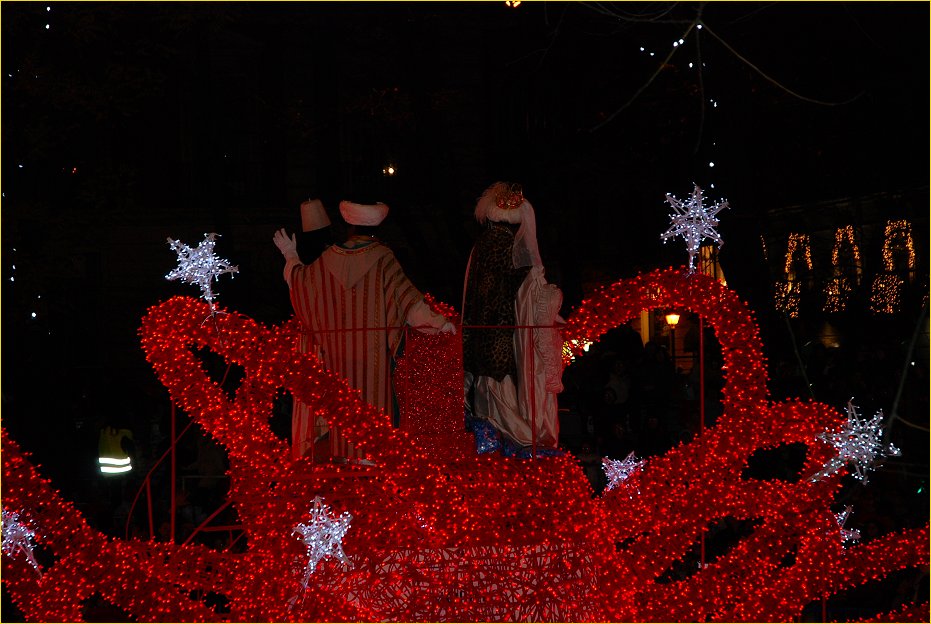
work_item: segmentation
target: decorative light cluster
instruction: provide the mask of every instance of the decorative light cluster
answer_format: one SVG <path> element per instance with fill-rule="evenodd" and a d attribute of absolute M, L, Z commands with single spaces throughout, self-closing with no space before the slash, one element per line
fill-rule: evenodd
<path fill-rule="evenodd" d="M 833 276 L 825 286 L 825 299 L 823 307 L 824 312 L 835 313 L 845 311 L 850 297 L 853 291 L 853 283 L 859 286 L 862 272 L 859 248 L 856 241 L 854 228 L 851 224 L 836 230 L 832 256 Z"/>
<path fill-rule="evenodd" d="M 861 535 L 859 530 L 845 528 L 846 522 L 852 510 L 852 506 L 847 505 L 844 510 L 845 511 L 836 514 L 836 520 L 840 530 L 842 541 L 851 541 L 855 542 L 860 540 Z"/>
<path fill-rule="evenodd" d="M 775 282 L 774 301 L 776 309 L 785 313 L 791 318 L 797 318 L 799 314 L 801 285 L 798 276 L 798 266 L 800 262 L 809 272 L 812 268 L 812 262 L 808 234 L 790 233 L 786 253 L 784 267 L 784 278 Z"/>
<path fill-rule="evenodd" d="M 900 308 L 905 288 L 905 283 L 903 279 L 897 275 L 891 274 L 882 274 L 875 277 L 872 285 L 872 289 L 870 297 L 870 310 L 876 314 L 885 314 L 890 315 L 896 313 Z"/>
<path fill-rule="evenodd" d="M 720 211 L 728 208 L 728 201 L 717 202 L 711 206 L 705 206 L 703 202 L 703 194 L 700 186 L 694 185 L 693 191 L 688 200 L 680 200 L 670 194 L 666 194 L 666 200 L 675 212 L 670 215 L 671 227 L 660 236 L 664 242 L 677 236 L 681 236 L 685 242 L 689 257 L 689 274 L 693 273 L 695 269 L 695 258 L 698 253 L 703 239 L 708 238 L 717 243 L 719 249 L 724 243 L 715 228 L 719 222 L 716 216 Z"/>
<path fill-rule="evenodd" d="M 852 267 L 858 285 L 862 271 L 859 247 L 856 241 L 855 231 L 852 225 L 848 225 L 836 230 L 835 235 L 835 241 L 832 250 L 832 265 L 835 270 L 835 275 L 843 272 L 845 268 Z"/>
<path fill-rule="evenodd" d="M 791 318 L 798 318 L 799 314 L 799 310 L 800 294 L 799 289 L 793 281 L 786 280 L 784 281 L 780 280 L 775 283 L 774 294 L 774 300 L 776 309 L 787 314 Z"/>
<path fill-rule="evenodd" d="M 834 448 L 817 440 L 818 433 L 839 427 L 842 415 L 820 403 L 769 403 L 759 333 L 747 306 L 713 278 L 670 269 L 620 281 L 587 298 L 567 322 L 564 339 L 576 350 L 652 307 L 671 307 L 703 316 L 722 344 L 724 414 L 700 436 L 652 459 L 620 486 L 596 498 L 577 460 L 570 455 L 527 460 L 475 454 L 463 425 L 461 377 L 459 336 L 410 333 L 397 384 L 402 409 L 400 430 L 311 354 L 296 351 L 297 322 L 267 328 L 240 314 L 217 314 L 217 331 L 202 324 L 209 304 L 189 297 L 175 297 L 149 310 L 140 331 L 146 356 L 174 402 L 228 450 L 231 498 L 245 533 L 246 552 L 233 554 L 198 546 L 107 538 L 89 527 L 81 515 L 43 480 L 3 429 L 3 503 L 28 515 L 42 531 L 36 538 L 52 558 L 41 585 L 23 560 L 3 557 L 3 584 L 28 621 L 82 621 L 82 602 L 96 594 L 138 621 L 783 621 L 797 619 L 808 603 L 927 562 L 928 526 L 890 534 L 844 550 L 832 506 L 841 479 L 764 481 L 742 478 L 750 456 L 760 449 L 799 442 L 808 448 L 802 474 L 811 474 L 830 460 Z M 289 444 L 275 436 L 268 423 L 279 390 L 287 390 L 339 428 L 376 463 L 374 467 L 321 465 L 290 457 Z M 299 602 L 294 600 L 294 564 L 306 554 L 290 531 L 307 517 L 306 501 L 325 496 L 337 515 L 352 510 L 352 536 L 341 545 L 353 567 L 317 565 Z M 755 530 L 723 554 L 680 580 L 660 581 L 667 571 L 685 561 L 710 524 L 724 516 L 754 521 Z M 194 353 L 208 348 L 245 371 L 233 398 L 207 375 Z M 894 612 L 927 619 L 927 603 Z M 439 415 L 422 425 L 409 415 L 429 412 L 434 400 Z M 206 597 L 224 596 L 229 610 L 219 614 Z"/>
<path fill-rule="evenodd" d="M 2 512 L 2 553 L 10 557 L 16 557 L 21 553 L 41 577 L 41 571 L 33 553 L 35 546 L 35 531 L 20 520 L 20 516 L 18 512 L 9 511 L 3 507 Z"/>
<path fill-rule="evenodd" d="M 901 305 L 905 288 L 905 281 L 899 273 L 914 270 L 916 265 L 916 257 L 911 232 L 911 224 L 906 220 L 889 220 L 886 225 L 884 235 L 884 242 L 882 250 L 884 273 L 876 276 L 873 281 L 870 300 L 870 310 L 877 314 L 893 314 L 898 311 Z M 904 254 L 904 267 L 899 265 L 897 261 Z"/>
<path fill-rule="evenodd" d="M 795 482 L 743 480 L 739 476 L 754 450 L 799 442 L 809 447 L 801 474 L 811 474 L 828 460 L 832 448 L 817 441 L 818 432 L 841 424 L 836 412 L 823 404 L 793 402 L 770 404 L 766 399 L 764 362 L 756 326 L 748 309 L 734 294 L 710 278 L 667 269 L 625 280 L 597 292 L 570 316 L 564 329 L 565 340 L 595 340 L 611 329 L 637 316 L 642 308 L 671 307 L 699 314 L 714 330 L 722 346 L 725 414 L 705 434 L 654 459 L 635 476 L 640 494 L 628 500 L 612 490 L 604 499 L 616 530 L 614 541 L 628 545 L 619 553 L 621 570 L 639 570 L 613 583 L 618 596 L 634 596 L 641 607 L 631 620 L 696 621 L 782 621 L 797 618 L 806 603 L 889 573 L 885 563 L 874 559 L 865 570 L 859 554 L 874 556 L 879 549 L 899 560 L 907 548 L 894 544 L 902 535 L 891 536 L 843 551 L 837 539 L 837 523 L 828 505 L 841 484 L 837 478 L 816 482 L 801 479 Z M 751 536 L 683 581 L 629 589 L 632 579 L 657 578 L 687 549 L 695 546 L 708 523 L 725 515 L 762 521 Z M 751 573 L 761 584 L 735 585 Z M 786 569 L 783 559 L 794 555 L 795 564 Z M 848 568 L 856 553 L 857 563 Z"/>
<path fill-rule="evenodd" d="M 823 312 L 834 313 L 845 311 L 852 291 L 850 280 L 845 276 L 836 276 L 829 281 L 825 286 L 825 301 L 823 307 Z"/>
<path fill-rule="evenodd" d="M 646 460 L 637 460 L 633 451 L 623 460 L 616 460 L 605 457 L 602 460 L 602 464 L 606 477 L 607 481 L 606 490 L 613 490 L 617 485 L 627 480 L 632 474 L 640 469 L 644 464 Z"/>
<path fill-rule="evenodd" d="M 346 565 L 350 563 L 345 554 L 342 547 L 342 541 L 350 526 L 352 515 L 344 511 L 338 518 L 332 515 L 328 506 L 324 504 L 322 497 L 316 496 L 310 509 L 310 518 L 307 523 L 300 523 L 294 527 L 293 532 L 299 535 L 306 548 L 308 559 L 302 584 L 303 589 L 307 588 L 311 576 L 321 561 L 328 557 L 334 558 Z"/>
<path fill-rule="evenodd" d="M 854 468 L 853 476 L 866 483 L 868 471 L 873 470 L 873 464 L 878 457 L 887 456 L 897 456 L 902 453 L 892 444 L 882 445 L 882 426 L 883 414 L 881 410 L 868 420 L 860 418 L 853 403 L 849 401 L 847 407 L 848 420 L 839 431 L 827 431 L 819 434 L 818 438 L 834 447 L 837 453 L 816 473 L 810 478 L 813 482 L 835 474 L 848 464 L 852 464 Z"/>
<path fill-rule="evenodd" d="M 869 308 L 875 314 L 895 314 L 901 308 L 906 284 L 905 275 L 915 270 L 917 260 L 909 220 L 889 220 L 885 227 L 882 254 L 883 271 L 874 278 L 871 286 Z M 832 276 L 824 285 L 825 297 L 822 310 L 829 313 L 845 312 L 851 296 L 862 280 L 861 256 L 854 227 L 847 225 L 836 230 L 831 258 Z M 812 271 L 812 263 L 809 236 L 805 234 L 790 233 L 784 266 L 784 277 L 774 283 L 774 304 L 777 310 L 784 311 L 792 318 L 798 317 L 798 312 L 801 287 L 799 276 L 804 270 Z"/>
<path fill-rule="evenodd" d="M 576 353 L 583 352 L 587 352 L 593 343 L 590 341 L 563 341 L 562 355 L 563 361 L 566 366 L 575 361 L 576 357 Z"/>
<path fill-rule="evenodd" d="M 896 264 L 896 256 L 901 253 L 905 253 L 905 269 L 910 271 L 916 268 L 916 256 L 911 231 L 911 224 L 906 220 L 889 220 L 886 225 L 884 233 L 884 241 L 882 253 L 884 269 L 888 271 L 895 271 L 901 269 Z"/>
<path fill-rule="evenodd" d="M 233 274 L 238 272 L 238 267 L 215 255 L 214 250 L 217 233 L 205 234 L 205 239 L 198 244 L 197 248 L 193 249 L 187 245 L 168 237 L 170 248 L 178 254 L 178 267 L 174 269 L 164 277 L 170 281 L 179 279 L 184 283 L 196 285 L 201 289 L 202 296 L 211 306 L 212 311 L 216 297 L 212 289 L 212 282 L 218 279 L 221 274 L 228 273 Z"/>
<path fill-rule="evenodd" d="M 796 268 L 798 266 L 798 262 L 802 262 L 805 268 L 810 272 L 813 266 L 812 262 L 810 246 L 810 240 L 808 234 L 794 233 L 790 233 L 788 240 L 784 271 L 788 280 L 796 280 L 798 272 Z"/>

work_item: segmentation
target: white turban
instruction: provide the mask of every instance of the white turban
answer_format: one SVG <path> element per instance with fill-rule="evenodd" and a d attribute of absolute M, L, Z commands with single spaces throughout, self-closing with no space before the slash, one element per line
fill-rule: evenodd
<path fill-rule="evenodd" d="M 379 226 L 388 214 L 389 209 L 386 204 L 379 202 L 371 205 L 359 204 L 347 201 L 342 201 L 339 206 L 340 212 L 344 220 L 350 225 L 367 226 Z"/>
<path fill-rule="evenodd" d="M 503 182 L 497 182 L 489 187 L 479 199 L 475 211 L 475 216 L 478 221 L 483 224 L 487 221 L 520 224 L 512 246 L 512 255 L 513 267 L 518 268 L 528 266 L 542 266 L 536 234 L 535 212 L 529 201 L 522 197 L 522 191 L 518 198 L 520 202 L 517 206 L 499 205 L 499 199 L 506 197 L 513 197 L 508 184 Z M 516 203 L 517 199 L 511 202 Z"/>

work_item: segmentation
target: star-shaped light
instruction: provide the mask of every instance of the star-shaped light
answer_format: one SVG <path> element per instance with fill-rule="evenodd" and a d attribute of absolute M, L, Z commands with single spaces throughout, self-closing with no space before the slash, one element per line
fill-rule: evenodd
<path fill-rule="evenodd" d="M 817 481 L 836 473 L 849 463 L 853 465 L 853 476 L 867 484 L 867 472 L 873 469 L 873 462 L 880 456 L 899 456 L 902 452 L 892 444 L 884 445 L 881 441 L 883 412 L 879 410 L 870 420 L 860 419 L 852 400 L 847 405 L 848 422 L 837 432 L 827 431 L 818 435 L 818 438 L 834 446 L 839 454 L 831 459 L 809 480 Z"/>
<path fill-rule="evenodd" d="M 178 254 L 178 266 L 164 277 L 169 281 L 179 279 L 183 282 L 199 286 L 202 292 L 202 298 L 209 302 L 212 310 L 217 295 L 212 291 L 212 281 L 217 280 L 222 273 L 239 273 L 238 266 L 231 265 L 228 260 L 217 257 L 214 253 L 217 233 L 205 234 L 205 239 L 194 249 L 187 245 L 168 237 L 170 248 Z"/>
<path fill-rule="evenodd" d="M 728 201 L 718 202 L 711 206 L 704 206 L 703 201 L 702 189 L 696 185 L 689 199 L 682 201 L 670 194 L 666 194 L 666 200 L 676 213 L 670 215 L 671 225 L 669 229 L 660 236 L 664 242 L 679 235 L 685 240 L 689 257 L 689 275 L 695 271 L 695 257 L 699 250 L 703 238 L 709 238 L 717 243 L 719 249 L 723 244 L 723 240 L 715 229 L 719 222 L 716 216 L 718 212 L 728 207 Z"/>
<path fill-rule="evenodd" d="M 23 553 L 30 564 L 42 577 L 41 571 L 33 553 L 35 533 L 30 527 L 20 521 L 19 513 L 10 511 L 4 508 L 2 512 L 2 553 L 14 558 L 19 552 Z"/>
<path fill-rule="evenodd" d="M 310 522 L 297 524 L 293 530 L 293 534 L 299 534 L 301 540 L 306 545 L 308 559 L 302 584 L 306 590 L 310 577 L 314 572 L 320 561 L 327 557 L 336 558 L 346 565 L 351 565 L 342 548 L 342 540 L 349 528 L 353 516 L 347 512 L 343 512 L 338 518 L 332 515 L 328 506 L 324 504 L 322 498 L 318 496 L 313 499 L 313 504 L 310 509 Z"/>
<path fill-rule="evenodd" d="M 604 457 L 602 462 L 607 481 L 606 489 L 609 491 L 628 478 L 635 472 L 640 469 L 646 460 L 637 460 L 633 451 L 623 460 L 616 460 Z"/>
<path fill-rule="evenodd" d="M 861 535 L 859 530 L 851 529 L 846 529 L 844 526 L 852 510 L 852 506 L 848 505 L 842 512 L 835 514 L 836 520 L 840 529 L 841 536 L 843 541 L 852 541 L 856 542 L 860 539 Z"/>

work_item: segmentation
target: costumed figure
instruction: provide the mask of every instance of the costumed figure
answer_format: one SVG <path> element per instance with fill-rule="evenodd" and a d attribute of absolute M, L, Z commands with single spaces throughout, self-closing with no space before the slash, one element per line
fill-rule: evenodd
<path fill-rule="evenodd" d="M 488 452 L 498 448 L 497 440 L 488 436 L 489 427 L 502 436 L 506 449 L 555 448 L 558 442 L 558 414 L 555 395 L 562 390 L 562 339 L 556 324 L 564 322 L 558 315 L 563 293 L 554 285 L 546 283 L 536 238 L 534 207 L 524 198 L 520 186 L 498 182 L 488 188 L 476 204 L 475 217 L 484 227 L 473 248 L 466 273 L 463 301 L 463 324 L 471 328 L 463 331 L 466 406 L 471 410 L 470 426 L 475 431 L 478 452 Z"/>
<path fill-rule="evenodd" d="M 302 264 L 309 264 L 317 260 L 325 249 L 333 242 L 333 235 L 331 221 L 320 199 L 309 199 L 300 205 L 302 232 L 296 236 L 296 250 Z M 315 453 L 315 447 L 325 444 L 330 437 L 329 427 L 323 415 L 315 415 L 310 406 L 294 398 L 292 409 L 292 456 L 296 458 L 318 454 L 325 456 L 333 453 Z M 299 335 L 298 348 L 301 353 L 313 352 L 320 358 L 320 349 L 312 343 L 309 332 L 305 330 Z"/>
<path fill-rule="evenodd" d="M 375 236 L 376 229 L 388 215 L 388 206 L 382 203 L 364 204 L 342 201 L 339 210 L 349 229 L 346 242 L 328 247 L 317 260 L 309 264 L 302 263 L 296 251 L 296 241 L 282 229 L 275 234 L 274 241 L 286 259 L 284 276 L 290 288 L 292 305 L 309 338 L 327 367 L 345 377 L 351 385 L 360 390 L 363 399 L 392 416 L 394 409 L 394 394 L 391 381 L 391 366 L 399 350 L 406 324 L 425 332 L 455 332 L 454 326 L 441 315 L 434 313 L 424 301 L 423 296 L 408 279 L 392 251 Z M 358 460 L 363 458 L 349 443 L 339 437 L 338 430 L 330 430 L 333 457 Z"/>

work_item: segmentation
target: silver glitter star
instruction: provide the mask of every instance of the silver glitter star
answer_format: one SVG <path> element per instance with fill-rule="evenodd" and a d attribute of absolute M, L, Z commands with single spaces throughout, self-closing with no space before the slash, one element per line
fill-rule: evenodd
<path fill-rule="evenodd" d="M 884 447 L 882 443 L 882 424 L 883 414 L 880 409 L 870 420 L 860 419 L 851 399 L 847 406 L 848 421 L 838 432 L 827 431 L 818 435 L 818 438 L 834 446 L 838 454 L 827 462 L 810 480 L 815 481 L 821 480 L 838 472 L 849 463 L 853 465 L 853 476 L 867 484 L 867 472 L 873 469 L 873 464 L 878 456 L 899 456 L 902 452 L 890 443 Z"/>
<path fill-rule="evenodd" d="M 338 518 L 330 514 L 329 507 L 323 503 L 322 498 L 318 496 L 313 499 L 313 504 L 310 510 L 310 519 L 308 523 L 300 523 L 294 527 L 293 533 L 298 534 L 306 547 L 308 560 L 302 585 L 306 589 L 311 575 L 316 569 L 320 561 L 327 557 L 336 558 L 346 565 L 351 565 L 342 548 L 342 540 L 349 528 L 353 516 L 347 512 L 343 512 Z"/>
<path fill-rule="evenodd" d="M 180 279 L 182 282 L 199 286 L 202 292 L 202 298 L 209 302 L 212 310 L 216 306 L 213 302 L 217 296 L 212 289 L 212 281 L 217 280 L 222 273 L 239 273 L 238 266 L 231 265 L 228 260 L 217 257 L 214 253 L 217 233 L 205 234 L 205 239 L 194 249 L 179 241 L 168 238 L 170 248 L 178 254 L 178 266 L 164 277 L 170 281 Z"/>
<path fill-rule="evenodd" d="M 15 558 L 18 553 L 22 552 L 32 567 L 42 576 L 41 571 L 33 553 L 34 547 L 35 531 L 21 521 L 19 513 L 10 511 L 4 508 L 2 512 L 2 553 Z"/>
<path fill-rule="evenodd" d="M 635 472 L 640 469 L 645 462 L 644 460 L 637 460 L 633 451 L 623 460 L 616 460 L 604 457 L 602 462 L 604 471 L 608 481 L 606 487 L 607 490 L 611 490 L 619 484 L 627 479 Z"/>
<path fill-rule="evenodd" d="M 679 235 L 685 240 L 689 257 L 689 275 L 695 271 L 695 257 L 699 250 L 703 238 L 709 238 L 717 243 L 719 249 L 723 245 L 723 241 L 715 228 L 719 222 L 716 216 L 718 212 L 729 207 L 727 200 L 707 207 L 703 205 L 703 196 L 701 188 L 695 185 L 689 200 L 682 201 L 670 194 L 666 194 L 666 200 L 676 213 L 670 215 L 671 225 L 669 229 L 660 236 L 664 242 Z"/>

